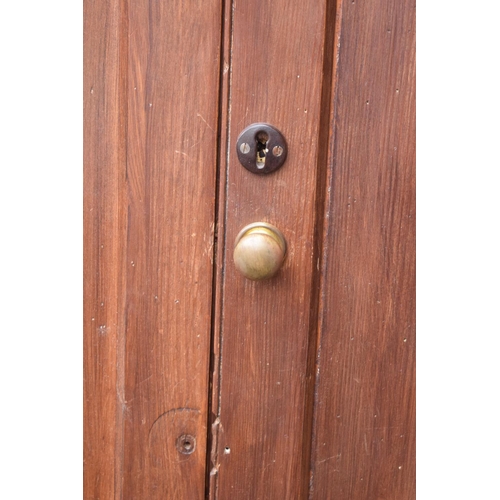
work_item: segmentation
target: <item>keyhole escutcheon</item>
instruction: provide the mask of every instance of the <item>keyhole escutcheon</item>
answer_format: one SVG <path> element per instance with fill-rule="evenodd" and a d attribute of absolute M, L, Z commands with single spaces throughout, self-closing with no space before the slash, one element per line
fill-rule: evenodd
<path fill-rule="evenodd" d="M 243 130 L 237 140 L 236 149 L 239 161 L 246 169 L 253 173 L 260 174 L 266 174 L 271 173 L 280 168 L 285 161 L 287 154 L 287 144 L 281 132 L 271 125 L 263 123 L 256 123 L 249 126 Z"/>

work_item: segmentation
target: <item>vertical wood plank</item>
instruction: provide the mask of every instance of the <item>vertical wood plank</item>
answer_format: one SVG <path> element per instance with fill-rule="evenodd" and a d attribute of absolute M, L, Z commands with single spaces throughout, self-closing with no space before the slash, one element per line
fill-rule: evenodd
<path fill-rule="evenodd" d="M 123 335 L 123 307 L 124 289 L 123 272 L 124 258 L 123 245 L 126 227 L 125 144 L 124 113 L 125 105 L 123 37 L 123 7 L 121 1 L 85 0 L 84 7 L 84 257 L 84 497 L 89 499 L 120 498 L 120 473 L 122 457 L 121 440 L 121 408 L 116 396 L 121 381 L 118 354 Z"/>
<path fill-rule="evenodd" d="M 377 0 L 368 3 L 343 0 L 342 5 L 334 106 L 333 143 L 329 162 L 331 171 L 325 225 L 323 278 L 322 283 L 313 454 L 311 499 L 383 499 L 405 500 L 415 498 L 415 122 L 415 5 L 413 1 Z"/>
<path fill-rule="evenodd" d="M 226 177 L 221 177 L 226 206 L 225 214 L 223 292 L 220 320 L 220 356 L 217 461 L 213 472 L 217 474 L 217 499 L 305 498 L 309 480 L 310 407 L 307 403 L 313 380 L 308 377 L 311 321 L 316 322 L 313 287 L 317 262 L 314 242 L 316 191 L 318 168 L 324 45 L 326 17 L 325 2 L 314 2 L 306 6 L 295 0 L 233 2 L 232 45 L 230 75 L 228 158 Z M 253 282 L 245 279 L 235 271 L 232 259 L 234 239 L 244 225 L 259 221 L 273 223 L 284 233 L 288 243 L 288 256 L 279 274 L 267 282 Z M 239 164 L 235 149 L 237 136 L 248 124 L 265 121 L 281 130 L 289 145 L 288 157 L 283 167 L 271 175 L 261 176 L 250 173 Z"/>
<path fill-rule="evenodd" d="M 209 359 L 212 292 L 212 278 L 217 142 L 218 93 L 221 20 L 221 3 L 190 0 L 182 2 L 158 2 L 139 0 L 129 3 L 129 43 L 127 165 L 128 197 L 126 332 L 124 417 L 124 499 L 202 499 L 205 495 Z"/>

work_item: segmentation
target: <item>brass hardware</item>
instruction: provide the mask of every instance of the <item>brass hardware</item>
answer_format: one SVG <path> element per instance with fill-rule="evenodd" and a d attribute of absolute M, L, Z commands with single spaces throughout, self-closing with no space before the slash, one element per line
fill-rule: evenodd
<path fill-rule="evenodd" d="M 277 228 L 270 224 L 263 222 L 257 222 L 246 226 L 239 233 L 235 241 L 235 247 L 233 256 L 236 267 L 246 278 L 253 280 L 262 280 L 272 277 L 280 268 L 285 258 L 287 246 L 286 241 L 283 235 Z"/>

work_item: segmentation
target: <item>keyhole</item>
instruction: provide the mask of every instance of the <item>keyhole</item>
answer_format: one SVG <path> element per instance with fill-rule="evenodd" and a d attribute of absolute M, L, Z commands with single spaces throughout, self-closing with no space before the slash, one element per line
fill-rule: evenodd
<path fill-rule="evenodd" d="M 258 169 L 263 169 L 265 166 L 266 155 L 268 152 L 267 144 L 269 137 L 267 133 L 262 131 L 257 134 L 256 139 L 257 140 L 256 147 L 256 165 Z"/>

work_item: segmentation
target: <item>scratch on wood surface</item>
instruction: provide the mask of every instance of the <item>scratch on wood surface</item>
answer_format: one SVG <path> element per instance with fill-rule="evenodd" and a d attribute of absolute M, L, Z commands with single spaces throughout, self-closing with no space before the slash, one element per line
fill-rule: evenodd
<path fill-rule="evenodd" d="M 211 127 L 201 114 L 197 113 L 197 116 L 201 118 L 203 122 L 207 125 L 208 129 L 209 127 L 211 131 L 215 133 L 214 129 Z"/>
<path fill-rule="evenodd" d="M 264 474 L 268 467 L 273 466 L 271 465 L 275 465 L 276 461 L 277 460 L 272 460 L 270 463 L 266 464 L 266 465 L 263 470 L 262 473 L 263 474 Z"/>
<path fill-rule="evenodd" d="M 245 120 L 247 116 L 249 111 L 249 107 L 247 105 L 246 111 L 243 117 L 236 125 L 237 128 L 239 128 L 240 124 Z"/>
<path fill-rule="evenodd" d="M 319 464 L 321 464 L 330 460 L 333 458 L 335 458 L 340 459 L 341 455 L 341 453 L 339 453 L 339 454 L 331 456 L 317 462 Z"/>
<path fill-rule="evenodd" d="M 117 391 L 117 396 L 121 409 L 123 417 L 127 420 L 131 422 L 132 418 L 130 406 L 131 403 L 134 398 L 128 401 L 124 400 L 123 394 L 121 392 Z"/>
<path fill-rule="evenodd" d="M 153 375 L 151 374 L 150 376 L 144 379 L 141 382 L 140 381 L 138 385 L 140 385 L 147 381 L 147 380 L 151 379 Z"/>

